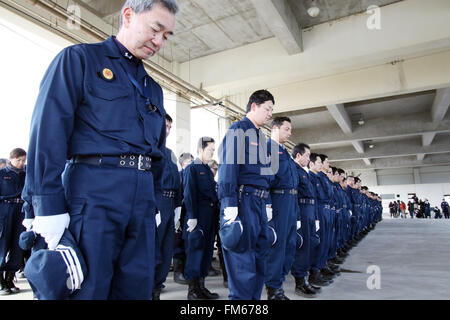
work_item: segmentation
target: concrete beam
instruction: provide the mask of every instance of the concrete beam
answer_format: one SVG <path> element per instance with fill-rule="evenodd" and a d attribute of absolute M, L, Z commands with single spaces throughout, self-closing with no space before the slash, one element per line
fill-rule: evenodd
<path fill-rule="evenodd" d="M 363 158 L 364 163 L 368 166 L 370 166 L 372 164 L 371 160 L 367 158 Z"/>
<path fill-rule="evenodd" d="M 364 154 L 364 143 L 363 145 L 362 141 L 352 141 L 352 144 L 355 149 L 356 150 L 358 154 Z"/>
<path fill-rule="evenodd" d="M 419 136 L 428 133 L 441 133 L 450 132 L 450 120 L 445 119 L 437 124 L 433 123 L 428 112 L 397 116 L 391 116 L 387 118 L 366 119 L 364 126 L 354 128 L 352 134 L 344 134 L 340 128 L 336 125 L 325 127 L 315 130 L 293 130 L 291 138 L 292 141 L 303 141 L 318 149 L 321 145 L 337 143 L 350 143 L 358 141 L 384 139 L 388 138 L 391 139 L 410 136 Z"/>
<path fill-rule="evenodd" d="M 436 133 L 430 132 L 432 133 L 424 133 L 422 136 L 422 145 L 425 146 L 430 146 L 435 137 Z"/>
<path fill-rule="evenodd" d="M 328 105 L 326 106 L 328 110 L 337 123 L 344 133 L 348 134 L 352 132 L 352 124 L 347 112 L 343 104 L 334 104 L 332 105 Z"/>
<path fill-rule="evenodd" d="M 437 122 L 442 120 L 447 112 L 448 109 L 450 105 L 450 88 L 445 88 L 443 89 L 438 89 L 436 93 L 436 96 L 431 109 L 432 118 L 433 122 Z"/>
<path fill-rule="evenodd" d="M 258 14 L 277 38 L 290 56 L 303 51 L 302 31 L 300 26 L 291 9 L 287 0 L 251 0 Z"/>
<path fill-rule="evenodd" d="M 345 147 L 329 149 L 313 149 L 313 152 L 328 154 L 330 161 L 347 161 L 362 160 L 365 158 L 373 159 L 395 157 L 414 156 L 422 154 L 433 154 L 450 153 L 450 141 L 442 139 L 438 141 L 434 144 L 429 146 L 422 146 L 419 139 L 409 139 L 411 140 L 392 141 L 384 142 L 379 144 L 375 143 L 374 149 L 368 149 L 362 154 L 354 150 L 350 147 Z"/>
<path fill-rule="evenodd" d="M 366 170 L 396 168 L 403 168 L 420 167 L 442 165 L 450 165 L 450 157 L 446 154 L 439 154 L 437 155 L 429 155 L 422 161 L 418 160 L 414 157 L 396 158 L 391 158 L 373 159 L 371 165 L 367 166 L 363 161 L 359 161 L 337 162 L 330 161 L 331 165 L 334 165 L 339 167 L 346 171 L 351 170 Z"/>

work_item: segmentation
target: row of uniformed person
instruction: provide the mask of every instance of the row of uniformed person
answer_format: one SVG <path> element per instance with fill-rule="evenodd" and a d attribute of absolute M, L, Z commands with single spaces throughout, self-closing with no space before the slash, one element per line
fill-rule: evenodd
<path fill-rule="evenodd" d="M 330 168 L 326 155 L 310 154 L 310 148 L 305 144 L 298 144 L 290 157 L 284 145 L 291 135 L 290 118 L 275 118 L 272 123 L 271 138 L 266 142 L 260 128 L 270 121 L 275 100 L 266 89 L 254 92 L 248 101 L 246 117 L 232 125 L 227 132 L 219 150 L 219 168 L 218 191 L 221 211 L 220 218 L 220 231 L 231 299 L 260 299 L 265 283 L 268 299 L 287 300 L 283 287 L 285 276 L 291 273 L 296 279 L 296 293 L 310 297 L 321 291 L 320 287 L 331 283 L 333 277 L 339 274 L 339 267 L 350 248 L 374 227 L 375 223 L 381 220 L 381 201 L 359 185 L 355 187 L 351 181 L 347 187 L 345 173 L 342 169 Z"/>
<path fill-rule="evenodd" d="M 22 190 L 24 186 L 25 176 L 26 151 L 20 148 L 17 148 L 11 151 L 9 159 L 4 168 L 0 169 L 0 295 L 6 295 L 21 291 L 15 286 L 14 281 L 15 274 L 19 269 L 23 267 L 24 257 L 24 252 L 19 246 L 19 236 L 25 229 L 22 225 L 24 215 L 22 208 L 24 202 L 21 198 Z"/>

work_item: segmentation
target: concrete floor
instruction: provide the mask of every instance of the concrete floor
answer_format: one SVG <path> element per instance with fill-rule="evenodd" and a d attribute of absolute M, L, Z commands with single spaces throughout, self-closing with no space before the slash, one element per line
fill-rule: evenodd
<path fill-rule="evenodd" d="M 367 300 L 371 299 L 398 300 L 406 299 L 410 300 L 429 300 L 450 299 L 450 220 L 400 219 L 391 219 L 387 217 L 354 248 L 341 267 L 343 271 L 340 276 L 334 279 L 334 283 L 327 287 L 322 288 L 322 293 L 313 300 Z M 186 300 L 187 286 L 179 285 L 173 282 L 173 274 L 169 273 L 165 288 L 161 295 L 161 300 Z M 26 279 L 18 279 L 17 286 L 23 290 L 19 293 L 7 296 L 0 296 L 0 300 L 30 300 L 34 297 Z M 229 289 L 223 288 L 221 276 L 206 278 L 206 285 L 211 291 L 219 293 L 221 299 L 227 299 Z M 306 299 L 294 294 L 294 278 L 289 275 L 286 280 L 284 287 L 287 296 L 294 300 Z M 380 289 L 369 289 L 367 284 L 376 284 L 372 268 L 379 268 Z M 262 298 L 266 298 L 265 289 Z"/>

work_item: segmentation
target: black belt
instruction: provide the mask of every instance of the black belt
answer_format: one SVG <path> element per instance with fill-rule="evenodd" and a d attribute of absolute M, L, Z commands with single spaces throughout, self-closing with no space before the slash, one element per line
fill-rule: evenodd
<path fill-rule="evenodd" d="M 162 193 L 164 197 L 173 198 L 175 198 L 176 192 L 177 191 L 171 190 L 163 190 L 163 193 Z"/>
<path fill-rule="evenodd" d="M 259 189 L 251 186 L 241 185 L 239 188 L 239 192 L 241 196 L 242 192 L 249 193 L 253 194 L 254 196 L 266 199 L 269 195 L 269 191 L 265 189 Z"/>
<path fill-rule="evenodd" d="M 73 158 L 73 163 L 84 163 L 94 165 L 110 165 L 115 167 L 126 168 L 130 168 L 137 169 L 143 171 L 151 170 L 152 160 L 150 156 L 142 155 L 127 155 L 113 156 L 91 155 L 78 155 Z"/>
<path fill-rule="evenodd" d="M 270 192 L 274 194 L 284 194 L 297 195 L 298 193 L 297 189 L 271 189 Z"/>
<path fill-rule="evenodd" d="M 25 201 L 19 198 L 14 198 L 12 199 L 6 199 L 0 200 L 0 202 L 5 203 L 14 203 L 23 204 L 24 202 Z"/>
<path fill-rule="evenodd" d="M 315 200 L 314 199 L 304 198 L 299 198 L 298 200 L 300 204 L 306 204 L 313 205 L 315 204 Z"/>

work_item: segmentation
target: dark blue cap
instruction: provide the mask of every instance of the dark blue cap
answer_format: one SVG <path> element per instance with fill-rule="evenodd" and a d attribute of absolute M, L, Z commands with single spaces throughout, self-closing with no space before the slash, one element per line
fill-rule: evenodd
<path fill-rule="evenodd" d="M 37 237 L 36 233 L 33 231 L 25 231 L 21 233 L 19 239 L 19 245 L 22 250 L 27 251 L 25 250 L 30 250 L 33 246 Z"/>
<path fill-rule="evenodd" d="M 243 230 L 242 224 L 239 218 L 236 218 L 236 220 L 232 222 L 227 224 L 227 223 L 223 224 L 220 229 L 219 232 L 220 239 L 223 247 L 228 250 L 232 250 L 236 249 L 237 246 L 241 237 Z"/>
<path fill-rule="evenodd" d="M 87 275 L 87 267 L 80 251 L 70 231 L 66 229 L 61 239 L 59 244 L 55 250 L 44 249 L 33 252 L 30 257 L 25 266 L 24 273 L 34 293 L 39 300 L 66 300 L 75 290 L 80 289 L 83 282 Z"/>
<path fill-rule="evenodd" d="M 204 237 L 203 230 L 199 229 L 201 228 L 196 227 L 193 231 L 188 233 L 188 236 L 189 246 L 194 249 L 203 249 L 204 245 Z"/>

